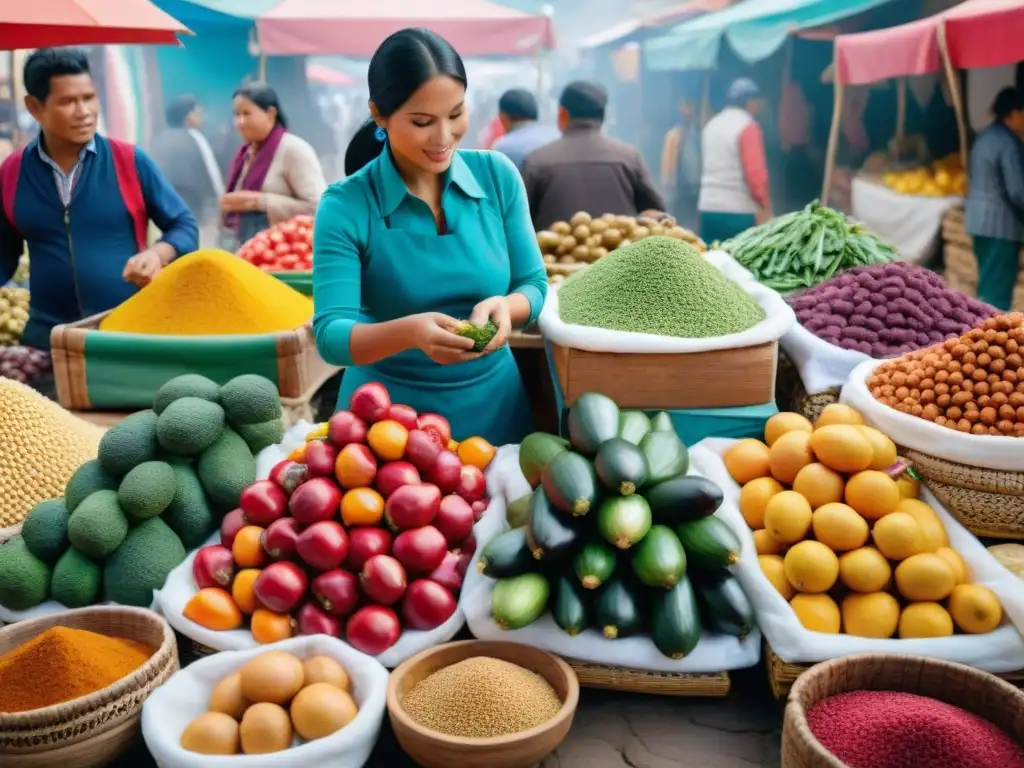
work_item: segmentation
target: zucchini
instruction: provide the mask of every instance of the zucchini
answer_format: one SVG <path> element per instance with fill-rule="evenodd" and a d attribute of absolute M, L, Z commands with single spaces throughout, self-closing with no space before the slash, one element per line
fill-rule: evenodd
<path fill-rule="evenodd" d="M 533 566 L 533 559 L 527 540 L 525 526 L 496 535 L 484 548 L 476 566 L 479 572 L 491 578 L 504 578 L 521 575 Z"/>
<path fill-rule="evenodd" d="M 724 521 L 714 516 L 700 518 L 679 524 L 675 530 L 687 554 L 690 564 L 702 570 L 715 571 L 723 569 L 738 562 L 741 548 L 740 540 Z"/>
<path fill-rule="evenodd" d="M 619 423 L 619 409 L 612 399 L 599 393 L 588 392 L 579 396 L 570 408 L 567 420 L 569 440 L 575 450 L 591 455 L 595 454 L 602 443 L 618 435 Z"/>
<path fill-rule="evenodd" d="M 647 476 L 647 463 L 644 455 L 636 445 L 622 438 L 615 437 L 605 442 L 599 449 L 594 462 L 595 473 L 605 488 L 620 495 L 627 496 L 633 493 L 645 483 Z"/>
<path fill-rule="evenodd" d="M 655 431 L 642 438 L 639 447 L 647 462 L 648 470 L 646 487 L 651 487 L 670 479 L 686 473 L 689 467 L 689 460 L 687 448 L 674 432 L 667 432 Z"/>
<path fill-rule="evenodd" d="M 685 551 L 677 536 L 669 527 L 662 525 L 654 525 L 636 548 L 632 560 L 633 572 L 642 583 L 653 588 L 669 589 L 677 584 L 681 578 L 685 576 L 687 563 Z"/>
<path fill-rule="evenodd" d="M 606 639 L 615 639 L 636 634 L 642 630 L 642 611 L 638 595 L 635 589 L 623 580 L 617 579 L 608 583 L 597 596 L 594 607 L 595 623 Z"/>
<path fill-rule="evenodd" d="M 555 584 L 551 610 L 555 623 L 570 636 L 575 636 L 584 630 L 588 623 L 588 615 L 587 608 L 579 587 L 573 578 L 565 576 L 559 576 Z"/>
<path fill-rule="evenodd" d="M 615 570 L 617 558 L 615 551 L 602 541 L 592 540 L 584 544 L 578 551 L 573 559 L 573 567 L 579 583 L 586 589 L 591 590 L 597 588 L 610 579 Z"/>
<path fill-rule="evenodd" d="M 554 457 L 548 464 L 543 473 L 542 484 L 544 492 L 553 506 L 557 509 L 571 516 L 581 516 L 587 514 L 597 501 L 598 493 L 598 483 L 594 467 L 589 460 L 577 453 L 566 451 Z"/>
<path fill-rule="evenodd" d="M 652 522 L 650 507 L 642 496 L 635 494 L 630 496 L 609 498 L 602 503 L 597 514 L 597 523 L 598 531 L 606 541 L 620 549 L 628 549 L 643 539 L 650 529 Z"/>
<path fill-rule="evenodd" d="M 543 472 L 548 463 L 556 456 L 568 449 L 569 442 L 560 437 L 546 433 L 536 432 L 525 437 L 520 444 L 519 453 L 519 466 L 524 476 L 533 489 L 540 485 Z"/>
<path fill-rule="evenodd" d="M 526 525 L 529 519 L 529 514 L 532 492 L 520 497 L 509 503 L 506 510 L 506 519 L 509 526 L 514 529 Z"/>
<path fill-rule="evenodd" d="M 659 411 L 651 420 L 651 431 L 656 432 L 664 432 L 678 435 L 670 414 L 666 411 Z"/>
<path fill-rule="evenodd" d="M 753 608 L 740 583 L 735 576 L 727 573 L 696 581 L 695 586 L 698 599 L 704 607 L 709 630 L 743 639 L 752 631 L 756 622 Z"/>
<path fill-rule="evenodd" d="M 578 531 L 572 523 L 556 513 L 542 489 L 533 494 L 531 501 L 530 521 L 526 527 L 526 539 L 533 557 L 537 560 L 553 559 L 567 552 L 577 539 Z"/>
<path fill-rule="evenodd" d="M 723 494 L 719 486 L 706 478 L 696 475 L 682 475 L 665 481 L 645 491 L 644 496 L 650 505 L 654 521 L 659 524 L 672 525 L 702 517 L 713 515 L 723 501 Z"/>
<path fill-rule="evenodd" d="M 620 412 L 619 420 L 618 437 L 637 445 L 653 428 L 650 418 L 643 411 L 635 410 L 625 410 Z"/>
<path fill-rule="evenodd" d="M 498 580 L 494 586 L 491 596 L 491 611 L 493 619 L 500 628 L 507 630 L 519 629 L 531 624 L 539 618 L 547 606 L 550 594 L 550 587 L 546 577 L 537 573 L 526 573 L 519 576 Z"/>
<path fill-rule="evenodd" d="M 683 658 L 695 649 L 700 640 L 701 632 L 700 612 L 693 589 L 688 578 L 685 577 L 671 589 L 654 594 L 651 606 L 651 637 L 658 650 L 667 657 L 677 660 Z"/>

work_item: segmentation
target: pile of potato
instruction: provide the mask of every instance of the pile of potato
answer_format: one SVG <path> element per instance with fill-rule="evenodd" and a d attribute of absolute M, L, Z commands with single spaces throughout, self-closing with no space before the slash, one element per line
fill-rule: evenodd
<path fill-rule="evenodd" d="M 11 285 L 0 287 L 0 346 L 14 345 L 18 343 L 28 317 L 29 299 L 29 290 Z"/>
<path fill-rule="evenodd" d="M 567 222 L 563 221 L 555 222 L 549 229 L 537 233 L 537 240 L 547 266 L 550 282 L 557 282 L 564 278 L 568 266 L 591 264 L 614 250 L 650 236 L 668 236 L 689 242 L 702 252 L 707 247 L 694 232 L 668 221 L 662 221 L 646 216 L 637 217 L 606 214 L 596 218 L 585 212 L 578 212 Z"/>

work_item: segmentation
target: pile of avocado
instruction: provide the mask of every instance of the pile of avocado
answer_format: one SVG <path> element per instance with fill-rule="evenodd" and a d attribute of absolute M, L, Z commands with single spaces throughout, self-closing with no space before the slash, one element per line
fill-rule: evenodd
<path fill-rule="evenodd" d="M 610 640 L 647 633 L 662 654 L 676 660 L 690 654 L 700 641 L 702 630 L 744 638 L 755 626 L 753 609 L 739 582 L 726 569 L 739 560 L 740 540 L 726 523 L 713 515 L 724 499 L 720 487 L 705 478 L 688 474 L 689 454 L 665 411 L 650 417 L 642 411 L 621 411 L 613 400 L 595 392 L 581 395 L 569 411 L 566 423 L 567 440 L 547 433 L 531 433 L 520 445 L 519 466 L 534 491 L 509 505 L 510 530 L 496 537 L 482 551 L 477 569 L 496 580 L 491 599 L 491 614 L 500 628 L 517 629 L 530 625 L 549 609 L 556 624 L 571 637 L 591 627 Z"/>
<path fill-rule="evenodd" d="M 102 601 L 149 607 L 154 590 L 162 587 L 170 571 L 185 559 L 187 551 L 199 547 L 219 525 L 224 514 L 238 506 L 240 492 L 256 480 L 255 453 L 282 440 L 284 427 L 278 389 L 269 379 L 255 375 L 238 376 L 221 386 L 204 376 L 189 374 L 170 379 L 156 394 L 152 409 L 131 414 L 105 433 L 100 443 L 97 458 L 82 465 L 68 481 L 63 498 L 42 501 L 26 517 L 20 534 L 0 546 L 0 605 L 10 610 L 25 610 L 51 599 L 73 609 Z"/>

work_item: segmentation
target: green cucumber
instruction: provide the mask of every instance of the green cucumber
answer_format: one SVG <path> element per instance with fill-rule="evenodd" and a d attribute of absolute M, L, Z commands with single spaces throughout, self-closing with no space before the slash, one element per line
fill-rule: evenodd
<path fill-rule="evenodd" d="M 557 625 L 570 636 L 575 636 L 584 630 L 588 623 L 588 615 L 587 608 L 579 587 L 571 577 L 560 576 L 555 583 L 551 611 L 552 615 Z"/>
<path fill-rule="evenodd" d="M 510 528 L 518 528 L 525 525 L 529 521 L 530 505 L 532 496 L 532 492 L 520 497 L 509 503 L 506 509 L 506 519 Z"/>
<path fill-rule="evenodd" d="M 578 551 L 573 559 L 573 568 L 580 584 L 586 589 L 591 590 L 599 587 L 611 578 L 616 566 L 617 556 L 615 551 L 602 541 L 592 540 L 584 544 Z"/>
<path fill-rule="evenodd" d="M 491 611 L 493 619 L 500 628 L 507 630 L 519 629 L 531 624 L 539 618 L 547 607 L 550 594 L 550 585 L 543 575 L 535 573 L 526 573 L 519 576 L 499 580 L 495 583 L 491 597 Z"/>
<path fill-rule="evenodd" d="M 669 527 L 662 525 L 654 525 L 636 548 L 632 560 L 633 571 L 639 580 L 648 587 L 668 589 L 674 586 L 685 576 L 687 563 L 685 551 L 677 536 Z"/>
<path fill-rule="evenodd" d="M 636 445 L 622 438 L 615 437 L 605 442 L 599 449 L 594 462 L 594 467 L 597 475 L 604 487 L 613 492 L 625 496 L 632 494 L 646 482 L 647 474 L 647 463 L 644 455 Z"/>
<path fill-rule="evenodd" d="M 497 535 L 484 547 L 476 567 L 479 572 L 491 578 L 506 578 L 520 575 L 530 569 L 534 564 L 530 548 L 527 542 L 526 527 L 521 527 Z"/>
<path fill-rule="evenodd" d="M 650 505 L 654 521 L 661 524 L 672 525 L 702 517 L 713 515 L 723 501 L 723 494 L 719 486 L 706 478 L 696 475 L 683 475 L 665 481 L 645 491 L 644 496 Z"/>
<path fill-rule="evenodd" d="M 642 496 L 635 494 L 630 496 L 609 498 L 602 503 L 597 514 L 597 525 L 599 533 L 611 544 L 620 549 L 628 549 L 642 540 L 651 527 L 652 519 L 650 507 Z"/>
<path fill-rule="evenodd" d="M 537 490 L 531 500 L 530 521 L 526 527 L 526 536 L 529 548 L 536 560 L 554 559 L 567 552 L 578 538 L 578 531 L 574 525 L 555 511 L 543 490 Z"/>
<path fill-rule="evenodd" d="M 688 578 L 685 577 L 671 589 L 654 594 L 651 605 L 651 637 L 655 645 L 663 655 L 676 660 L 682 659 L 695 649 L 700 640 L 701 632 L 700 612 L 693 589 Z"/>
<path fill-rule="evenodd" d="M 577 453 L 566 451 L 554 457 L 548 464 L 543 473 L 542 482 L 543 489 L 551 503 L 556 509 L 573 516 L 581 516 L 587 514 L 598 499 L 598 483 L 594 467 L 589 460 Z"/>
<path fill-rule="evenodd" d="M 651 487 L 670 479 L 686 473 L 689 467 L 689 460 L 687 448 L 674 432 L 655 431 L 642 438 L 639 447 L 647 462 L 648 470 L 646 487 Z"/>
<path fill-rule="evenodd" d="M 599 393 L 587 392 L 579 396 L 570 408 L 567 420 L 569 440 L 574 449 L 586 454 L 593 455 L 605 441 L 617 436 L 619 425 L 619 409 L 613 400 Z"/>
<path fill-rule="evenodd" d="M 751 632 L 756 624 L 754 610 L 739 581 L 735 576 L 727 573 L 718 576 L 699 580 L 694 583 L 698 598 L 704 608 L 709 630 L 743 639 Z"/>
<path fill-rule="evenodd" d="M 741 545 L 739 538 L 724 521 L 714 516 L 701 518 L 679 524 L 675 530 L 687 554 L 690 564 L 700 569 L 708 571 L 717 571 L 734 564 L 739 560 Z"/>
<path fill-rule="evenodd" d="M 642 630 L 642 613 L 639 597 L 634 588 L 621 579 L 617 579 L 608 583 L 597 596 L 594 606 L 595 624 L 607 639 L 615 639 L 636 634 Z"/>
<path fill-rule="evenodd" d="M 656 432 L 663 432 L 677 434 L 675 427 L 670 414 L 665 411 L 659 411 L 651 420 L 651 431 Z"/>
<path fill-rule="evenodd" d="M 569 445 L 567 441 L 560 437 L 546 433 L 536 432 L 525 437 L 519 447 L 519 463 L 521 471 L 533 489 L 539 486 L 544 469 L 554 457 L 568 449 Z"/>
<path fill-rule="evenodd" d="M 651 420 L 644 411 L 634 410 L 625 410 L 620 412 L 618 433 L 618 437 L 637 445 L 647 434 L 653 430 Z"/>

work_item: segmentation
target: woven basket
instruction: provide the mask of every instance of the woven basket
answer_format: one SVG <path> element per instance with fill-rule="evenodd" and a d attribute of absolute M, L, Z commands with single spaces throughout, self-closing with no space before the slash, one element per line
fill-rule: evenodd
<path fill-rule="evenodd" d="M 1024 539 L 1024 472 L 998 471 L 952 462 L 905 448 L 904 454 L 942 504 L 974 535 L 985 538 Z M 1011 444 L 1015 438 L 1006 438 Z"/>
<path fill-rule="evenodd" d="M 778 359 L 778 370 L 776 378 L 776 402 L 780 411 L 792 411 L 800 413 L 813 423 L 817 420 L 826 406 L 839 401 L 841 387 L 830 388 L 822 392 L 809 394 L 803 384 L 796 366 L 780 345 Z"/>
<path fill-rule="evenodd" d="M 959 707 L 991 721 L 1020 743 L 1024 743 L 1024 693 L 994 675 L 960 664 L 914 656 L 894 654 L 856 654 L 819 664 L 800 677 L 793 687 L 785 712 L 782 740 L 782 768 L 847 768 L 846 764 L 831 755 L 811 733 L 805 716 L 812 706 L 822 700 L 841 693 L 858 690 L 878 690 L 904 692 L 930 697 Z"/>
<path fill-rule="evenodd" d="M 131 674 L 106 688 L 83 697 L 45 708 L 19 713 L 0 714 L 0 763 L 4 768 L 46 766 L 74 768 L 105 764 L 129 747 L 138 738 L 142 704 L 152 691 L 180 668 L 174 632 L 163 618 L 150 610 L 118 606 L 95 606 L 51 615 L 10 625 L 0 631 L 0 655 L 10 651 L 52 627 L 64 626 L 142 642 L 158 648 L 148 661 Z"/>
<path fill-rule="evenodd" d="M 682 674 L 614 667 L 566 658 L 565 660 L 576 673 L 581 687 L 664 696 L 717 698 L 727 696 L 731 688 L 731 678 L 726 672 L 703 674 Z"/>

